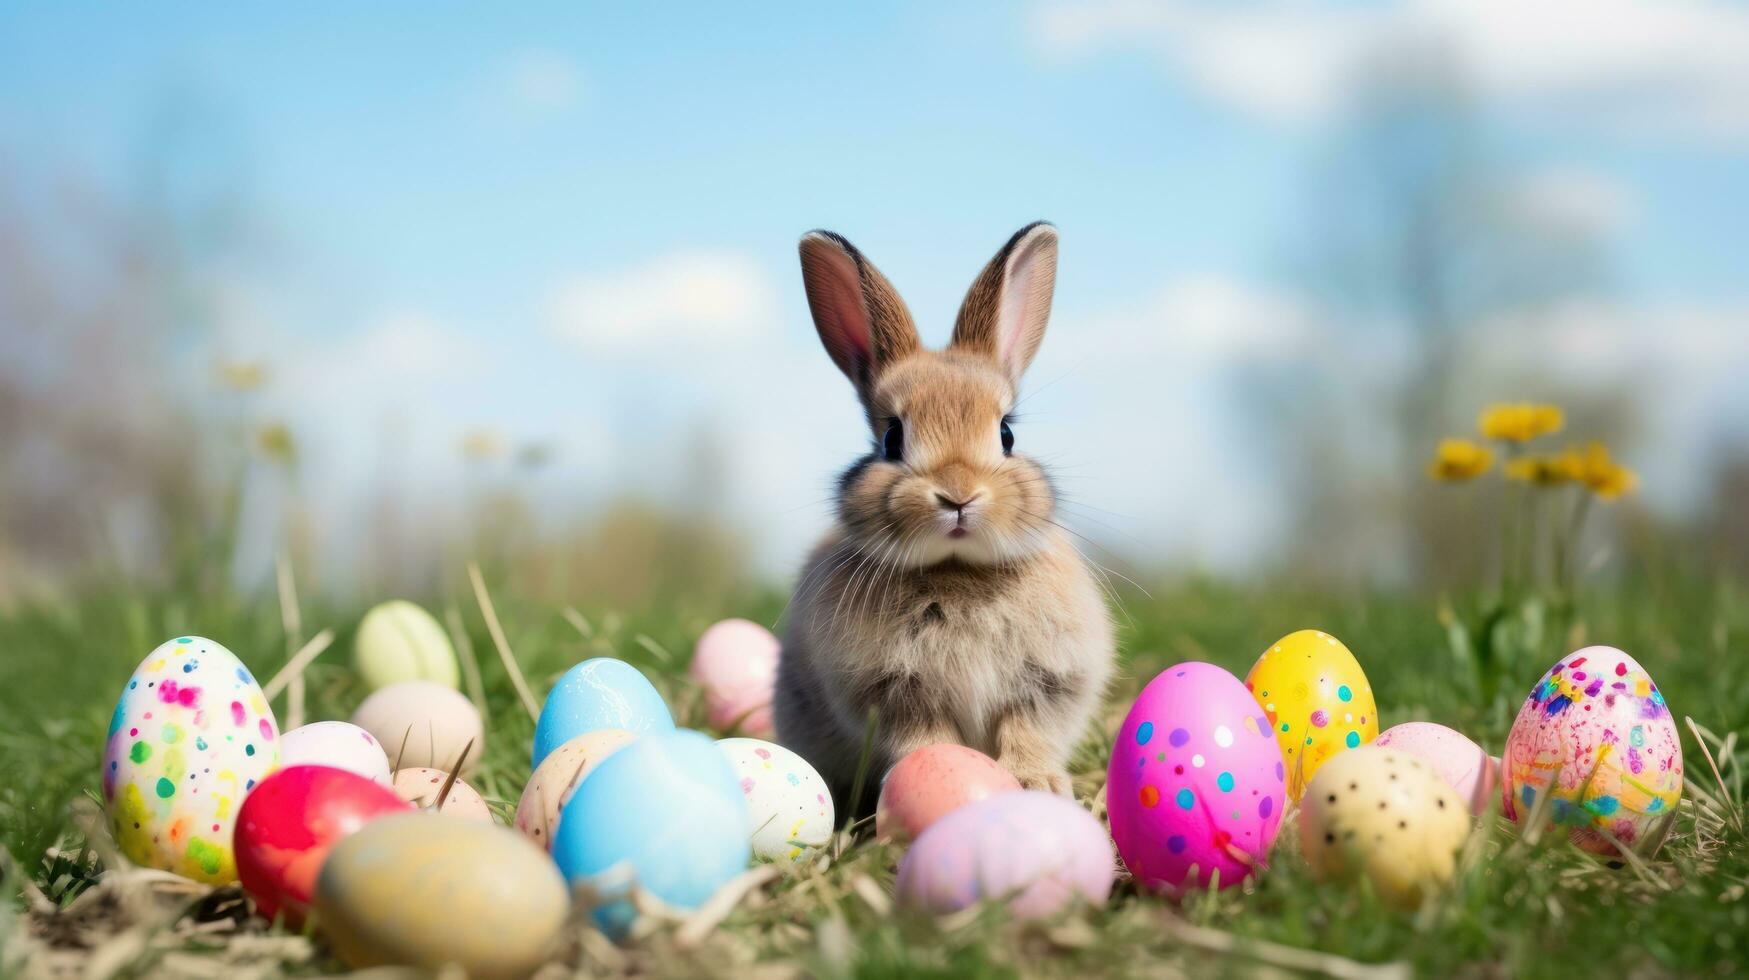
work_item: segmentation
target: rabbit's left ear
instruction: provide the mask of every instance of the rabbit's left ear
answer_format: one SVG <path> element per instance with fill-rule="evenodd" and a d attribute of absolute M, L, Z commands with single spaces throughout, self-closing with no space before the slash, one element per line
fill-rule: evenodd
<path fill-rule="evenodd" d="M 957 318 L 950 349 L 975 351 L 995 359 L 1016 387 L 1042 342 L 1052 303 L 1057 256 L 1057 234 L 1053 225 L 1037 221 L 1015 233 L 984 269 L 968 292 Z"/>

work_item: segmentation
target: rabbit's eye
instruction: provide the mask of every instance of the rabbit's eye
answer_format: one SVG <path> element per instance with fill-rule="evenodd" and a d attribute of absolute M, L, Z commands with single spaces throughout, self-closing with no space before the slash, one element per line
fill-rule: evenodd
<path fill-rule="evenodd" d="M 898 419 L 892 419 L 886 431 L 883 440 L 883 450 L 885 458 L 890 461 L 901 461 L 903 457 L 903 436 L 902 425 Z"/>
<path fill-rule="evenodd" d="M 1009 424 L 1006 420 L 1002 420 L 1000 427 L 1000 438 L 1003 451 L 1006 456 L 1012 454 L 1014 442 L 1014 436 Z"/>

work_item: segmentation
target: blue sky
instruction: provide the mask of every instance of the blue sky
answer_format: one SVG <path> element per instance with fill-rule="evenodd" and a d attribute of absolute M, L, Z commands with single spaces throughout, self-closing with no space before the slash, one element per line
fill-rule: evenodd
<path fill-rule="evenodd" d="M 1033 382 L 1060 380 L 1038 398 L 1039 442 L 1081 473 L 1086 501 L 1125 514 L 1121 547 L 1235 565 L 1258 562 L 1286 514 L 1269 463 L 1248 457 L 1233 369 L 1332 343 L 1293 270 L 1320 158 L 1341 130 L 1347 72 L 1370 52 L 1438 36 L 1467 64 L 1500 176 L 1608 241 L 1612 287 L 1522 358 L 1578 348 L 1582 382 L 1607 383 L 1678 329 L 1696 334 L 1644 394 L 1696 387 L 1696 369 L 1749 363 L 1743 259 L 1749 249 L 1749 11 L 1723 2 L 1548 4 L 1530 12 L 1502 0 L 1210 5 L 1106 0 L 1089 4 L 709 5 L 526 5 L 488 10 L 461 4 L 247 6 L 0 4 L 0 155 L 35 180 L 73 173 L 125 196 L 138 194 L 141 157 L 167 119 L 184 120 L 171 172 L 196 197 L 222 178 L 239 189 L 259 237 L 213 261 L 225 300 L 212 336 L 189 360 L 259 356 L 275 369 L 261 411 L 288 418 L 314 448 L 310 490 L 338 513 L 398 432 L 410 480 L 440 499 L 456 479 L 459 433 L 480 427 L 560 447 L 550 492 L 573 500 L 676 485 L 686 442 L 702 424 L 739 464 L 727 500 L 769 543 L 762 558 L 781 568 L 820 526 L 819 486 L 859 445 L 853 402 L 812 338 L 793 263 L 797 235 L 824 225 L 856 240 L 906 294 L 927 338 L 940 339 L 976 269 L 1015 227 L 1042 216 L 1064 235 L 1056 318 Z M 1660 424 L 1722 433 L 1739 402 L 1719 392 Z"/>

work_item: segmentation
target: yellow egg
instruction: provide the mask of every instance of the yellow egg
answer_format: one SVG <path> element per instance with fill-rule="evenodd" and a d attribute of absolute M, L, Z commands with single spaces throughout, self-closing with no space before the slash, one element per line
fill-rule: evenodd
<path fill-rule="evenodd" d="M 1342 879 L 1364 876 L 1370 879 L 1382 897 L 1393 904 L 1412 906 L 1453 878 L 1458 855 L 1472 827 L 1468 805 L 1423 760 L 1395 750 L 1370 746 L 1338 756 L 1311 782 L 1301 809 L 1300 827 L 1302 853 L 1318 877 Z"/>
<path fill-rule="evenodd" d="M 1266 650 L 1252 667 L 1244 683 L 1265 711 L 1285 758 L 1289 798 L 1298 801 L 1315 772 L 1334 754 L 1371 742 L 1379 733 L 1377 710 L 1370 684 L 1353 654 L 1336 638 L 1319 630 L 1301 630 L 1282 638 Z"/>

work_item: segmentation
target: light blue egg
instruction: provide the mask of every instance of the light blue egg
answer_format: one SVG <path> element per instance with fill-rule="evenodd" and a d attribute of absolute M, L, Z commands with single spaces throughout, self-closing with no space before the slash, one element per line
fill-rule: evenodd
<path fill-rule="evenodd" d="M 536 727 L 533 749 L 532 766 L 537 768 L 548 754 L 576 736 L 602 729 L 622 729 L 636 733 L 673 731 L 675 727 L 670 711 L 660 695 L 642 673 L 623 661 L 611 658 L 596 658 L 579 663 L 564 674 L 548 695 Z"/>
<path fill-rule="evenodd" d="M 553 857 L 571 884 L 585 882 L 606 895 L 624 894 L 633 883 L 674 907 L 695 908 L 747 867 L 750 859 L 750 820 L 744 797 L 728 759 L 711 739 L 697 732 L 682 730 L 642 737 L 605 759 L 579 786 L 562 811 L 554 837 Z M 630 900 L 599 906 L 594 913 L 599 926 L 611 933 L 622 933 L 636 915 Z"/>

